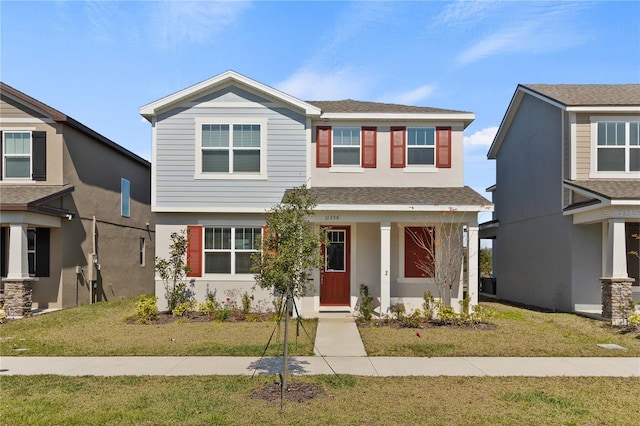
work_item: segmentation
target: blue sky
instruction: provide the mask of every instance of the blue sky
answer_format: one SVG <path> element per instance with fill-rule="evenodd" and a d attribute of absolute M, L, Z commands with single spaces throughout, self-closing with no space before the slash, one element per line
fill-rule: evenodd
<path fill-rule="evenodd" d="M 145 158 L 151 159 L 151 131 L 149 123 L 141 118 L 137 109 L 141 106 L 230 69 L 304 100 L 334 100 L 347 98 L 473 111 L 477 118 L 465 132 L 465 183 L 485 195 L 484 189 L 495 182 L 495 162 L 487 160 L 485 155 L 518 83 L 640 83 L 640 1 L 611 2 L 527 1 L 331 2 L 274 2 L 82 1 L 18 2 L 0 1 L 0 77 L 2 81 L 59 110 Z"/>

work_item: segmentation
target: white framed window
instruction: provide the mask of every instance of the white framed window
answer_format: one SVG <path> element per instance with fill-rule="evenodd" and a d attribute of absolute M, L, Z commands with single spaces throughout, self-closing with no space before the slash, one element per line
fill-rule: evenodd
<path fill-rule="evenodd" d="M 425 128 L 407 127 L 406 157 L 408 166 L 435 166 L 435 128 Z"/>
<path fill-rule="evenodd" d="M 32 175 L 32 137 L 30 131 L 2 131 L 3 144 L 2 157 L 3 165 L 3 178 L 8 179 L 31 179 Z"/>
<path fill-rule="evenodd" d="M 258 227 L 204 227 L 204 274 L 227 274 L 231 275 L 242 274 L 251 274 L 251 255 L 260 250 L 261 244 L 262 228 Z"/>
<path fill-rule="evenodd" d="M 334 127 L 332 137 L 333 145 L 332 149 L 333 149 L 332 157 L 334 166 L 361 166 L 361 127 Z"/>
<path fill-rule="evenodd" d="M 145 262 L 146 256 L 146 245 L 145 238 L 140 236 L 139 241 L 139 263 L 140 267 L 145 267 L 146 265 L 146 260 Z"/>
<path fill-rule="evenodd" d="M 197 118 L 195 131 L 196 137 L 195 177 L 202 179 L 239 179 L 244 178 L 255 179 L 266 178 L 266 141 L 267 119 Z"/>
<path fill-rule="evenodd" d="M 640 120 L 637 116 L 632 118 L 618 117 L 592 117 L 591 129 L 592 149 L 591 173 L 592 177 L 628 177 L 629 172 L 635 174 L 640 173 Z"/>
<path fill-rule="evenodd" d="M 126 217 L 130 217 L 130 181 L 121 177 L 121 216 Z"/>

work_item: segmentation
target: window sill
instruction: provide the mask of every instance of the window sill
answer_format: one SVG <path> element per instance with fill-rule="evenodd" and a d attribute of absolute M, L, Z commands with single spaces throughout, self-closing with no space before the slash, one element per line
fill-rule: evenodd
<path fill-rule="evenodd" d="M 4 184 L 7 185 L 21 185 L 36 184 L 37 181 L 30 179 L 26 178 L 3 178 L 3 180 L 0 180 L 0 185 Z"/>
<path fill-rule="evenodd" d="M 355 166 L 334 166 L 329 169 L 330 173 L 364 173 L 364 169 L 362 167 L 353 165 Z"/>
<path fill-rule="evenodd" d="M 254 281 L 254 274 L 242 274 L 210 273 L 205 273 L 200 277 L 192 277 L 198 279 L 203 279 L 221 281 L 230 281 L 237 282 Z"/>
<path fill-rule="evenodd" d="M 422 284 L 429 283 L 433 281 L 433 278 L 426 278 L 428 277 L 418 278 L 400 277 L 397 279 L 397 283 L 402 284 Z"/>
<path fill-rule="evenodd" d="M 225 174 L 221 173 L 203 173 L 201 174 L 195 174 L 193 179 L 200 180 L 267 180 L 268 176 L 265 174 L 237 174 L 229 173 Z"/>
<path fill-rule="evenodd" d="M 640 172 L 596 172 L 592 171 L 589 175 L 589 179 L 640 179 Z"/>
<path fill-rule="evenodd" d="M 406 166 L 403 170 L 404 173 L 433 173 L 439 171 L 437 170 L 439 169 L 434 166 Z"/>

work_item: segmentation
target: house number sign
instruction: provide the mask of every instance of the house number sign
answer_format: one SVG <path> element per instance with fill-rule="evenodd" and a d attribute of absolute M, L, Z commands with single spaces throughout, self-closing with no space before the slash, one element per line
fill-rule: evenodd
<path fill-rule="evenodd" d="M 340 219 L 340 216 L 338 215 L 326 215 L 325 218 L 325 220 L 330 221 L 336 221 Z"/>

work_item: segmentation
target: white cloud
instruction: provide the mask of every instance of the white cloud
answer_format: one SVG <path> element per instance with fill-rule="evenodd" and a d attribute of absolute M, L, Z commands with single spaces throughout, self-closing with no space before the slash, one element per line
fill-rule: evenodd
<path fill-rule="evenodd" d="M 370 80 L 359 70 L 348 67 L 332 70 L 323 69 L 313 66 L 308 66 L 300 69 L 287 79 L 279 83 L 275 84 L 275 88 L 303 100 L 340 100 L 350 98 L 357 99 L 365 93 L 370 84 Z"/>
<path fill-rule="evenodd" d="M 466 27 L 481 21 L 491 12 L 499 6 L 500 2 L 496 2 L 483 0 L 458 0 L 447 5 L 439 15 L 435 17 L 434 22 L 438 25 L 443 25 L 451 27 Z"/>
<path fill-rule="evenodd" d="M 485 147 L 489 147 L 492 143 L 498 130 L 498 126 L 493 126 L 482 129 L 476 132 L 469 136 L 464 136 L 463 140 L 465 147 L 475 147 L 480 146 Z"/>
<path fill-rule="evenodd" d="M 194 42 L 198 43 L 205 42 L 230 25 L 236 22 L 240 14 L 250 6 L 247 2 L 225 1 L 164 1 L 156 3 L 151 22 L 151 30 L 158 45 L 163 48 L 172 47 L 185 42 Z"/>
<path fill-rule="evenodd" d="M 463 51 L 457 56 L 456 60 L 459 65 L 466 65 L 497 54 L 506 53 L 541 53 L 558 51 L 586 43 L 591 34 L 579 25 L 580 17 L 576 14 L 583 8 L 583 4 L 573 3 L 559 3 L 533 2 L 532 6 L 517 11 L 519 15 L 511 17 L 510 21 L 514 23 L 482 38 Z M 501 13 L 510 13 L 508 10 Z"/>
<path fill-rule="evenodd" d="M 435 85 L 424 85 L 409 91 L 390 96 L 390 97 L 385 99 L 384 102 L 392 102 L 402 104 L 410 105 L 414 105 L 427 98 L 435 91 L 436 87 Z"/>

